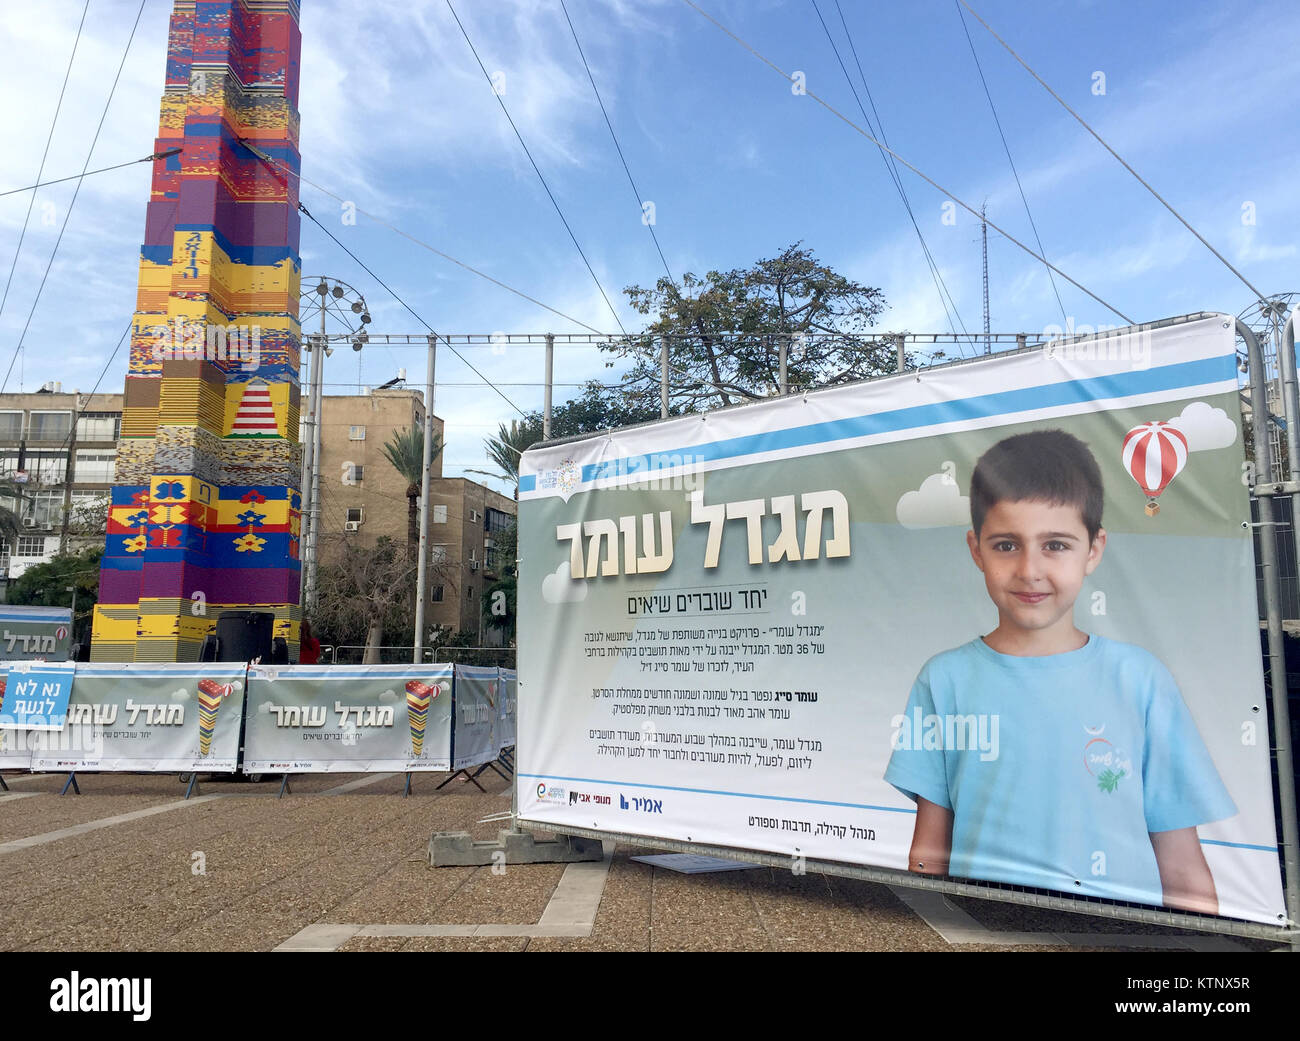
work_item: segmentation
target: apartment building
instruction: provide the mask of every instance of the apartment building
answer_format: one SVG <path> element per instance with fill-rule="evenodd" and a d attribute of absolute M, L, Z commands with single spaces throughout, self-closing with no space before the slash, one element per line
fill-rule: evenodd
<path fill-rule="evenodd" d="M 407 482 L 384 456 L 383 445 L 408 426 L 422 427 L 425 416 L 422 392 L 410 389 L 386 388 L 359 395 L 327 395 L 322 399 L 320 536 L 349 533 L 370 543 L 384 535 L 400 543 L 406 541 L 408 520 Z M 495 535 L 512 521 L 516 507 L 514 501 L 470 479 L 442 477 L 442 455 L 433 462 L 430 496 L 430 553 L 428 625 L 444 625 L 456 631 L 480 632 L 480 599 L 483 591 L 502 575 Z M 329 567 L 327 539 L 322 543 L 321 568 Z M 443 421 L 434 415 L 434 435 L 442 440 Z"/>
<path fill-rule="evenodd" d="M 439 478 L 430 484 L 430 563 L 436 570 L 430 580 L 430 602 L 426 609 L 426 617 L 432 625 L 448 626 L 457 631 L 481 632 L 481 644 L 488 645 L 501 642 L 499 631 L 481 628 L 481 593 L 502 577 L 503 568 L 514 563 L 502 559 L 497 542 L 500 531 L 513 523 L 518 506 L 514 500 L 467 478 Z"/>
<path fill-rule="evenodd" d="M 61 549 L 75 550 L 83 545 L 102 545 L 109 492 L 113 482 L 123 403 L 122 394 L 64 393 L 59 382 L 48 383 L 38 392 L 0 394 L 0 477 L 20 486 L 23 498 L 0 497 L 0 504 L 18 514 L 21 534 L 0 544 L 0 581 L 6 584 L 34 565 L 51 560 Z"/>

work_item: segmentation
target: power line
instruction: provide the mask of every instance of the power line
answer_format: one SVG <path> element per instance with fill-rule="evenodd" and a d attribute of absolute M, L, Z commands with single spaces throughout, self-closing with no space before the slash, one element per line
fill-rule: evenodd
<path fill-rule="evenodd" d="M 434 336 L 438 337 L 436 331 L 406 303 L 404 299 L 376 274 L 309 212 L 300 201 L 297 208 L 306 216 L 375 280 Z M 522 416 L 526 414 L 516 404 L 447 341 L 447 346 L 452 352 L 457 357 Z"/>
<path fill-rule="evenodd" d="M 282 163 L 250 143 L 247 139 L 240 138 L 240 143 L 262 161 L 271 165 L 327 196 L 341 203 L 353 205 L 355 212 L 390 230 L 442 258 L 547 311 L 600 336 L 612 338 L 612 334 L 608 334 L 582 321 L 554 308 L 482 271 L 469 265 L 414 236 L 380 217 L 361 208 Z"/>
<path fill-rule="evenodd" d="M 1013 159 L 994 103 L 960 6 L 959 0 L 955 0 L 959 16 L 965 34 L 987 99 L 1010 166 L 1040 253 L 1046 254 Z M 1049 265 L 1047 272 L 1062 315 L 1063 323 L 1067 326 L 1069 321 L 1052 272 Z"/>
<path fill-rule="evenodd" d="M 1002 39 L 982 17 L 964 0 L 958 0 L 984 27 L 1048 92 L 1063 107 L 1141 184 L 1241 281 L 1251 290 L 1262 303 L 1268 299 L 1248 280 L 1142 177 L 1072 108 L 1032 69 L 1006 41 Z"/>
<path fill-rule="evenodd" d="M 102 113 L 83 166 L 82 177 L 78 179 L 76 188 L 65 212 L 64 219 L 40 283 L 33 303 L 4 379 L 0 384 L 0 393 L 3 393 L 14 363 L 24 346 L 24 341 L 56 256 L 100 134 L 113 98 L 142 14 L 146 0 L 141 0 L 140 5 Z"/>
<path fill-rule="evenodd" d="M 555 197 L 522 137 L 507 108 L 500 93 L 493 89 L 493 94 L 500 106 L 526 155 L 598 289 L 603 299 L 623 334 L 627 335 L 626 330 L 608 297 L 600 281 L 576 237 Z M 461 31 L 489 85 L 492 86 L 492 80 L 467 33 L 450 0 L 445 0 L 446 4 Z"/>
<path fill-rule="evenodd" d="M 355 211 L 409 240 L 506 290 L 594 333 L 603 340 L 612 340 L 616 338 L 613 334 L 605 333 L 542 302 L 477 269 L 472 267 L 441 251 L 390 223 L 356 206 Z M 289 168 L 242 137 L 239 142 L 261 160 L 338 201 L 347 203 L 342 197 L 305 177 L 300 173 Z M 670 361 L 669 367 L 675 372 L 697 381 L 692 387 L 706 385 L 719 389 L 726 389 L 711 381 L 704 381 L 702 385 L 695 376 Z M 629 334 L 624 331 L 624 339 L 635 339 L 657 334 Z M 338 239 L 330 235 L 357 263 L 362 264 Z M 324 230 L 323 226 L 313 217 L 312 221 Z M 444 342 L 451 346 L 450 340 L 443 335 Z"/>
<path fill-rule="evenodd" d="M 62 105 L 90 1 L 86 0 L 61 88 L 36 177 L 38 185 L 41 179 Z M 33 191 L 21 230 L 3 295 L 0 299 L 0 314 L 2 314 L 7 300 L 35 200 L 35 192 Z"/>
<path fill-rule="evenodd" d="M 961 320 L 954 301 L 943 280 L 941 274 L 916 220 L 910 203 L 895 167 L 885 152 L 877 150 L 889 176 L 901 198 L 921 246 L 950 328 L 956 334 L 956 324 L 961 324 L 965 333 L 965 326 Z M 855 86 L 817 4 L 817 0 L 810 0 L 838 63 L 843 71 L 864 120 L 873 131 L 878 125 L 882 140 L 886 140 L 883 124 L 875 107 L 850 33 L 837 0 L 836 7 L 862 82 L 876 116 L 875 127 L 867 115 Z M 953 314 L 958 319 L 954 325 Z M 947 291 L 947 302 L 943 297 Z"/>
<path fill-rule="evenodd" d="M 978 217 L 980 213 L 955 194 L 946 189 L 896 152 L 889 148 L 804 85 L 803 89 L 805 94 L 847 125 L 879 147 L 884 149 L 899 162 L 974 216 Z M 1077 288 L 1130 324 L 1135 324 L 1133 320 L 1108 303 L 990 220 L 988 224 L 1014 244 L 1046 265 Z M 718 28 L 778 74 L 788 82 L 796 82 L 793 77 L 759 52 L 751 45 L 715 19 L 691 0 L 682 1 Z"/>
<path fill-rule="evenodd" d="M 610 134 L 628 179 L 643 215 L 643 222 L 649 231 L 662 263 L 671 283 L 676 284 L 676 280 L 671 271 L 656 234 L 653 222 L 644 222 L 644 201 L 635 183 L 609 117 L 580 43 L 575 28 L 567 10 L 564 0 L 560 0 L 561 7 L 574 39 L 579 54 L 586 71 Z"/>
<path fill-rule="evenodd" d="M 136 159 L 86 172 L 76 175 L 59 178 L 5 191 L 0 193 L 0 198 L 62 183 L 74 180 L 79 180 L 105 172 L 109 172 L 145 162 L 149 162 L 167 158 L 180 153 L 183 149 L 177 147 Z"/>

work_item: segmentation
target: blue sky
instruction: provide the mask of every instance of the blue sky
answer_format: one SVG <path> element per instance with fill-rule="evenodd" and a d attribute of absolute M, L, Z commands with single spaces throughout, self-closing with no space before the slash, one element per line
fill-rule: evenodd
<path fill-rule="evenodd" d="M 949 326 L 913 229 L 875 148 L 678 0 L 566 0 L 642 198 L 655 202 L 656 231 L 675 275 L 747 265 L 800 239 L 840 272 L 885 292 L 882 330 L 943 331 Z M 1288 3 L 981 1 L 972 5 L 1160 192 L 1266 294 L 1300 289 L 1299 139 L 1300 67 L 1285 50 L 1300 39 L 1300 8 Z M 443 0 L 303 0 L 302 160 L 305 176 L 420 239 L 603 331 L 617 328 L 507 124 Z M 968 14 L 967 21 L 1050 261 L 1139 322 L 1200 310 L 1243 311 L 1251 293 L 1106 153 Z M 663 271 L 611 142 L 557 0 L 453 0 L 489 72 L 502 74 L 505 101 L 628 330 L 641 327 L 620 289 L 652 283 Z M 38 306 L 31 305 L 74 190 L 71 184 L 40 190 L 0 321 L 0 366 L 6 367 L 31 312 L 25 350 L 7 385 L 31 391 L 52 378 L 86 392 L 95 382 L 130 320 L 150 169 L 144 164 L 85 180 Z M 891 145 L 901 155 L 1025 242 L 1032 238 L 953 0 L 882 3 L 839 0 Z M 582 331 L 366 220 L 345 226 L 338 202 L 304 185 L 302 201 L 441 333 Z M 0 95 L 7 121 L 0 190 L 34 182 L 82 6 L 80 0 L 2 1 L 0 31 L 9 42 Z M 809 0 L 699 0 L 705 9 L 858 123 L 856 104 Z M 47 179 L 80 171 L 138 6 L 135 0 L 93 0 L 44 172 Z M 92 157 L 91 169 L 149 154 L 156 131 L 170 2 L 149 0 Z M 981 326 L 979 223 L 961 210 L 954 226 L 942 223 L 944 195 L 902 170 L 903 185 L 967 329 Z M 486 467 L 481 439 L 517 413 L 444 350 L 435 411 L 447 421 L 446 474 Z M 1036 332 L 1063 319 L 1042 266 L 994 232 L 989 237 L 993 329 Z M 379 332 L 421 332 L 418 323 L 316 228 L 303 222 L 303 274 L 340 276 L 365 292 Z M 466 355 L 524 410 L 541 407 L 542 349 L 472 347 Z M 370 347 L 360 357 L 362 383 L 381 384 L 405 366 L 412 381 L 423 380 L 423 349 Z M 593 349 L 558 348 L 555 379 L 564 385 L 615 375 Z M 30 196 L 0 198 L 0 278 L 7 277 Z M 1079 324 L 1121 320 L 1059 279 L 1066 314 Z M 326 368 L 332 393 L 358 383 L 357 356 L 343 351 Z M 817 0 L 852 71 L 834 0 Z M 121 390 L 125 351 L 109 367 L 100 389 Z M 1095 73 L 1105 73 L 1105 95 L 1094 94 Z"/>

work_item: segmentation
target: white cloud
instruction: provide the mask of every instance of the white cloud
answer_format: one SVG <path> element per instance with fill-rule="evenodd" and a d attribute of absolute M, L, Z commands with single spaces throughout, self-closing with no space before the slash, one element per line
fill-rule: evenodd
<path fill-rule="evenodd" d="M 170 696 L 173 700 L 179 701 L 188 700 L 190 696 L 189 692 L 184 688 L 179 688 L 172 692 Z"/>
<path fill-rule="evenodd" d="M 1186 406 L 1180 415 L 1173 418 L 1169 421 L 1186 436 L 1189 451 L 1203 451 L 1228 447 L 1237 441 L 1237 427 L 1223 409 L 1211 406 L 1207 402 L 1197 401 Z"/>
<path fill-rule="evenodd" d="M 545 577 L 542 584 L 542 596 L 547 603 L 558 604 L 569 602 L 580 602 L 586 598 L 587 588 L 584 582 L 573 580 L 570 576 L 570 564 L 566 561 Z"/>
<path fill-rule="evenodd" d="M 395 692 L 390 689 L 380 694 L 377 700 L 380 702 L 396 702 L 398 698 Z"/>
<path fill-rule="evenodd" d="M 906 528 L 915 529 L 956 526 L 968 526 L 970 521 L 969 497 L 961 495 L 956 480 L 946 473 L 929 475 L 922 483 L 919 489 L 907 492 L 899 500 L 896 506 L 896 515 L 899 523 Z"/>

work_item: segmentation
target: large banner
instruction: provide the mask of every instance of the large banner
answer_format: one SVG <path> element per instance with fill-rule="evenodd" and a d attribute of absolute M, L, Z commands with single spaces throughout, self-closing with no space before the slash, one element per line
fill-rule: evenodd
<path fill-rule="evenodd" d="M 1284 921 L 1257 619 L 1233 319 L 1216 315 L 1091 338 L 630 429 L 524 453 L 520 479 L 519 810 L 529 820 L 1005 883 L 1277 923 Z"/>
<path fill-rule="evenodd" d="M 103 663 L 77 665 L 62 731 L 28 733 L 32 751 L 31 768 L 37 771 L 232 772 L 237 768 L 240 722 L 243 710 L 244 665 L 236 663 L 200 664 Z"/>
<path fill-rule="evenodd" d="M 71 648 L 72 612 L 70 608 L 0 605 L 0 657 L 13 661 L 24 660 L 67 661 Z"/>
<path fill-rule="evenodd" d="M 496 759 L 502 746 L 497 741 L 498 728 L 497 713 L 499 670 L 495 667 L 482 667 L 455 665 L 455 710 L 453 736 L 453 767 L 458 770 L 480 765 Z"/>
<path fill-rule="evenodd" d="M 281 773 L 395 771 L 399 772 L 444 771 L 451 769 L 452 670 L 450 665 L 376 665 L 322 669 L 314 666 L 254 666 L 249 669 L 249 698 L 245 740 L 244 771 Z"/>

